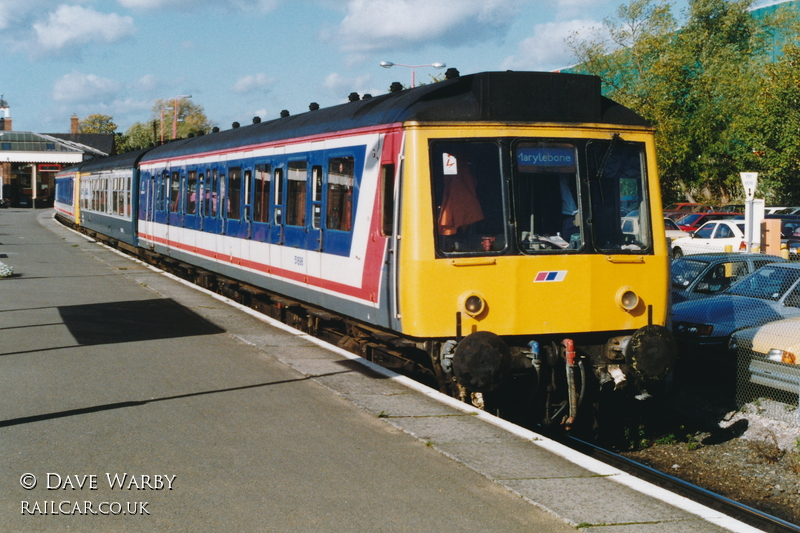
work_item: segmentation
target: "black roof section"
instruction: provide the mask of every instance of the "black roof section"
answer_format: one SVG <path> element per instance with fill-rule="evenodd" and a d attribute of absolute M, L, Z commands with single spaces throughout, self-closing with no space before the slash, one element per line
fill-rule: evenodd
<path fill-rule="evenodd" d="M 114 149 L 115 140 L 115 136 L 113 133 L 109 134 L 73 134 L 51 133 L 46 135 L 60 139 L 85 145 L 96 149 L 107 154 L 112 154 Z"/>
<path fill-rule="evenodd" d="M 509 72 L 479 73 L 457 77 L 444 81 L 291 116 L 173 142 L 152 149 L 142 160 L 146 161 L 238 147 L 287 139 L 411 121 L 428 122 L 446 121 L 596 123 L 617 125 L 650 126 L 647 121 L 632 111 L 601 95 L 601 78 L 586 75 L 543 72 Z"/>

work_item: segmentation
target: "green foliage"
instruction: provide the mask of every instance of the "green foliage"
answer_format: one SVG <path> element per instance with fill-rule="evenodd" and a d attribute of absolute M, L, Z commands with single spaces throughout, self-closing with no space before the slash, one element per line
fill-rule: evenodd
<path fill-rule="evenodd" d="M 80 132 L 87 134 L 114 134 L 118 126 L 113 121 L 113 117 L 107 115 L 97 114 L 91 114 L 79 122 Z"/>
<path fill-rule="evenodd" d="M 161 142 L 163 131 L 163 138 L 165 142 L 171 140 L 173 132 L 175 99 L 165 100 L 155 100 L 152 110 L 152 116 L 149 121 L 134 123 L 117 141 L 118 153 L 145 148 Z M 187 99 L 178 99 L 177 139 L 204 134 L 210 132 L 211 125 L 201 106 Z"/>
<path fill-rule="evenodd" d="M 764 84 L 788 83 L 787 72 L 777 70 L 769 82 L 767 51 L 775 32 L 790 32 L 798 17 L 780 11 L 757 22 L 749 12 L 753 0 L 691 0 L 683 26 L 678 29 L 670 4 L 663 0 L 631 0 L 618 8 L 615 18 L 604 20 L 603 29 L 586 36 L 575 34 L 567 42 L 581 65 L 574 70 L 600 76 L 607 96 L 637 111 L 657 128 L 658 165 L 665 202 L 683 200 L 722 204 L 741 196 L 739 172 L 756 170 L 753 151 L 757 147 L 769 147 L 760 128 L 755 128 L 766 112 L 786 113 L 777 94 L 769 102 L 776 108 L 770 111 L 757 103 L 771 93 Z M 794 162 L 800 161 L 785 145 L 768 152 L 771 158 L 785 157 Z M 785 183 L 791 165 L 788 161 L 780 161 L 785 174 L 768 177 L 767 184 Z M 779 143 L 783 122 L 776 120 L 770 130 L 774 144 Z M 761 166 L 773 161 L 764 157 Z M 780 195 L 789 193 L 773 187 Z"/>

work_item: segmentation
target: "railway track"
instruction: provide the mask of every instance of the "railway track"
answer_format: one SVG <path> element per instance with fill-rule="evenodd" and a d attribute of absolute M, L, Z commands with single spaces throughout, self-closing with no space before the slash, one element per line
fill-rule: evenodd
<path fill-rule="evenodd" d="M 642 479 L 676 494 L 680 495 L 727 515 L 762 531 L 773 533 L 800 533 L 800 526 L 786 521 L 720 495 L 610 451 L 573 437 L 568 437 L 561 440 L 564 444 L 578 451 L 636 477 Z"/>

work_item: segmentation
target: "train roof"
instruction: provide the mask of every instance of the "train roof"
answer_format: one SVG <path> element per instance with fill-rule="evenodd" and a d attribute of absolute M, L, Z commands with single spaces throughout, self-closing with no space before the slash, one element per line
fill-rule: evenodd
<path fill-rule="evenodd" d="M 543 72 L 509 72 L 476 73 L 422 86 L 277 119 L 168 143 L 153 149 L 142 157 L 142 162 L 235 148 L 250 145 L 356 129 L 409 122 L 456 122 L 460 121 L 511 122 L 595 123 L 617 125 L 650 126 L 646 120 L 631 110 L 601 95 L 601 78 L 586 75 Z"/>

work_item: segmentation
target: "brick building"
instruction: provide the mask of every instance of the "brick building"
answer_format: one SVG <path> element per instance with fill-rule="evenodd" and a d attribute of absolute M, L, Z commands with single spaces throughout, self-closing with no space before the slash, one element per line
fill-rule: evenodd
<path fill-rule="evenodd" d="M 114 134 L 80 134 L 78 126 L 78 116 L 72 116 L 70 134 L 45 134 L 13 131 L 8 102 L 0 96 L 0 198 L 5 206 L 26 207 L 41 207 L 52 206 L 54 190 L 55 174 L 63 168 L 89 159 L 106 156 L 113 153 Z"/>

